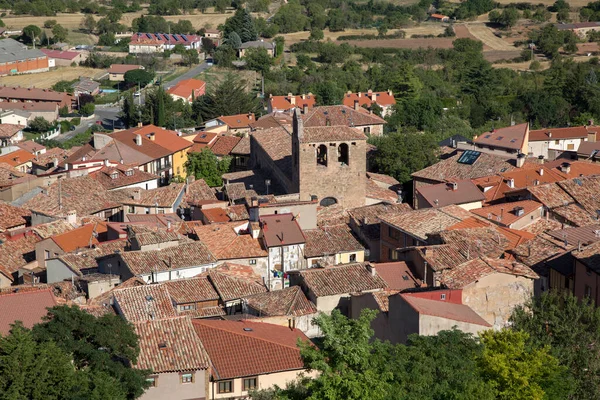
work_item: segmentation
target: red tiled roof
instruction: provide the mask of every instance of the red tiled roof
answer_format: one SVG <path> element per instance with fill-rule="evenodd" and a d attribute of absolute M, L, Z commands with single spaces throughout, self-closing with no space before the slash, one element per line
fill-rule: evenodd
<path fill-rule="evenodd" d="M 272 247 L 285 246 L 294 244 L 305 243 L 306 240 L 300 227 L 294 215 L 290 213 L 284 213 L 286 214 L 267 215 L 261 216 L 260 219 L 263 235 L 263 239 L 267 247 Z"/>
<path fill-rule="evenodd" d="M 504 158 L 485 153 L 480 154 L 473 164 L 469 164 L 459 163 L 458 161 L 464 152 L 458 151 L 455 155 L 414 173 L 411 176 L 439 182 L 445 182 L 452 179 L 454 180 L 471 179 L 489 176 L 491 174 L 502 173 L 515 168 Z"/>
<path fill-rule="evenodd" d="M 228 222 L 231 220 L 227 214 L 225 209 L 219 207 L 215 207 L 211 208 L 202 209 L 201 212 L 208 222 L 206 223 L 210 224 Z"/>
<path fill-rule="evenodd" d="M 176 315 L 167 287 L 162 285 L 144 285 L 121 289 L 117 288 L 113 292 L 117 308 L 126 320 L 133 323 L 137 322 L 163 319 L 168 318 L 175 317 Z"/>
<path fill-rule="evenodd" d="M 236 136 L 219 136 L 216 140 L 210 147 L 211 151 L 218 156 L 225 156 L 229 155 L 233 149 L 241 140 L 241 138 Z"/>
<path fill-rule="evenodd" d="M 204 94 L 206 85 L 205 81 L 194 79 L 187 79 L 179 82 L 168 90 L 167 93 L 183 98 L 190 99 L 194 96 L 200 96 Z"/>
<path fill-rule="evenodd" d="M 304 256 L 308 258 L 325 256 L 329 256 L 342 253 L 364 251 L 364 248 L 353 235 L 350 229 L 347 225 L 340 225 L 303 231 L 306 241 L 304 251 Z"/>
<path fill-rule="evenodd" d="M 297 340 L 308 341 L 307 337 L 299 330 L 277 325 L 239 321 L 195 320 L 192 323 L 208 354 L 213 368 L 214 380 L 220 380 L 241 377 L 261 375 L 278 372 L 304 369 Z"/>
<path fill-rule="evenodd" d="M 20 131 L 25 128 L 25 126 L 13 124 L 0 124 L 0 138 L 8 139 L 14 136 L 15 135 Z"/>
<path fill-rule="evenodd" d="M 382 278 L 369 272 L 364 264 L 357 263 L 355 264 L 347 264 L 324 268 L 314 268 L 305 270 L 301 270 L 297 272 L 302 278 L 308 290 L 312 291 L 316 297 L 344 294 L 367 291 L 375 291 L 386 288 L 386 283 Z"/>
<path fill-rule="evenodd" d="M 159 178 L 158 176 L 133 167 L 125 168 L 104 166 L 101 169 L 88 174 L 93 178 L 99 181 L 107 190 L 155 180 Z M 130 170 L 129 175 L 125 172 L 129 169 Z"/>
<path fill-rule="evenodd" d="M 170 297 L 178 304 L 192 303 L 219 299 L 220 298 L 207 277 L 194 277 L 194 278 L 174 280 L 161 283 L 167 287 Z"/>
<path fill-rule="evenodd" d="M 440 282 L 447 287 L 451 289 L 461 289 L 470 284 L 486 276 L 496 273 L 500 273 L 526 277 L 532 279 L 537 279 L 540 277 L 526 265 L 503 259 L 493 259 L 480 257 L 466 262 L 453 268 L 444 270 L 440 278 Z"/>
<path fill-rule="evenodd" d="M 305 127 L 303 133 L 299 140 L 303 143 L 324 142 L 333 141 L 340 141 L 363 140 L 367 139 L 366 135 L 354 128 L 343 126 L 316 126 L 314 127 Z"/>
<path fill-rule="evenodd" d="M 315 96 L 310 93 L 307 95 L 293 95 L 289 94 L 286 96 L 269 96 L 269 102 L 273 110 L 287 111 L 295 107 L 303 108 L 306 105 L 309 109 L 315 106 L 316 101 Z"/>
<path fill-rule="evenodd" d="M 223 302 L 226 302 L 255 294 L 266 292 L 267 288 L 263 285 L 260 277 L 256 276 L 248 278 L 240 275 L 236 275 L 229 273 L 225 269 L 210 269 L 207 273 L 209 279 L 212 283 Z"/>
<path fill-rule="evenodd" d="M 301 115 L 305 128 L 310 127 L 323 127 L 328 125 L 333 126 L 348 126 L 381 125 L 386 123 L 384 119 L 362 108 L 358 110 L 344 105 L 338 105 L 336 106 L 325 106 L 315 107 L 306 114 Z"/>
<path fill-rule="evenodd" d="M 471 212 L 482 217 L 500 224 L 507 226 L 525 217 L 532 212 L 544 206 L 542 204 L 532 200 L 524 200 L 510 203 L 503 203 L 486 207 L 471 210 Z M 523 208 L 523 214 L 519 217 L 514 210 L 518 207 Z"/>
<path fill-rule="evenodd" d="M 107 232 L 107 227 L 106 223 L 91 223 L 70 231 L 68 232 L 53 236 L 52 239 L 62 250 L 68 253 L 74 251 L 79 248 L 83 248 L 90 247 L 99 243 L 97 236 Z"/>
<path fill-rule="evenodd" d="M 575 126 L 577 127 L 555 128 L 548 128 L 536 130 L 530 130 L 529 135 L 529 141 L 547 141 L 563 139 L 578 138 L 588 138 L 588 131 L 586 126 Z"/>
<path fill-rule="evenodd" d="M 8 335 L 10 329 L 10 325 L 20 320 L 26 328 L 31 328 L 36 324 L 42 322 L 42 318 L 47 315 L 47 308 L 51 308 L 57 304 L 50 288 L 46 290 L 40 290 L 17 293 L 0 294 L 0 335 Z"/>
<path fill-rule="evenodd" d="M 178 372 L 206 369 L 210 366 L 208 357 L 194 328 L 190 318 L 184 317 L 139 322 L 134 324 L 135 331 L 138 336 L 140 351 L 135 368 L 152 370 L 153 373 Z"/>
<path fill-rule="evenodd" d="M 412 211 L 410 205 L 406 203 L 392 204 L 379 203 L 374 205 L 364 206 L 355 208 L 347 211 L 350 217 L 366 237 L 376 240 L 380 238 L 380 218 L 388 214 L 400 214 Z"/>
<path fill-rule="evenodd" d="M 13 235 L 0 237 L 0 266 L 4 267 L 10 274 L 15 273 L 18 269 L 35 260 L 35 246 L 41 239 L 33 230 L 26 229 L 24 233 L 16 233 Z"/>
<path fill-rule="evenodd" d="M 39 49 L 50 58 L 58 59 L 62 59 L 71 61 L 81 54 L 80 53 L 75 51 L 66 51 L 47 49 Z"/>
<path fill-rule="evenodd" d="M 474 324 L 486 327 L 490 327 L 492 326 L 468 306 L 463 304 L 458 304 L 445 301 L 421 298 L 408 293 L 406 294 L 399 294 L 414 310 L 421 314 Z"/>
<path fill-rule="evenodd" d="M 62 105 L 70 104 L 73 96 L 63 92 L 59 92 L 49 89 L 32 88 L 32 87 L 27 88 L 0 86 L 0 98 L 23 101 L 44 102 L 52 102 L 59 103 Z M 0 107 L 4 106 L 5 104 L 1 102 Z"/>
<path fill-rule="evenodd" d="M 378 276 L 379 276 L 385 281 L 387 288 L 394 290 L 403 290 L 422 286 L 421 285 L 421 281 L 415 278 L 405 262 L 398 261 L 400 262 L 394 262 L 373 264 L 373 265 Z"/>
<path fill-rule="evenodd" d="M 215 190 L 210 188 L 203 179 L 198 179 L 193 182 L 187 185 L 185 195 L 182 204 L 184 207 L 194 205 L 196 206 L 207 201 L 213 202 L 217 200 Z"/>
<path fill-rule="evenodd" d="M 365 105 L 370 107 L 372 103 L 376 103 L 379 105 L 384 107 L 394 105 L 396 102 L 391 91 L 380 92 L 376 92 L 368 91 L 369 92 L 347 93 L 344 97 L 343 104 L 348 107 L 354 107 L 355 101 L 358 101 L 359 107 Z"/>
<path fill-rule="evenodd" d="M 190 142 L 177 135 L 177 132 L 165 129 L 151 124 L 152 125 L 147 125 L 140 128 L 134 128 L 129 130 L 134 134 L 138 134 L 152 142 L 168 150 L 172 153 L 184 150 L 192 145 Z M 126 131 L 121 131 L 116 135 L 113 133 L 111 137 L 116 138 L 120 138 L 124 136 L 123 132 L 128 132 Z M 130 141 L 130 146 L 132 145 Z M 135 145 L 134 141 L 133 145 Z"/>
<path fill-rule="evenodd" d="M 235 222 L 223 223 L 215 225 L 210 225 L 198 226 L 194 228 L 196 234 L 201 242 L 205 243 L 206 245 L 218 260 L 229 260 L 261 257 L 265 257 L 269 254 L 263 247 L 258 239 L 254 239 L 248 232 L 248 221 Z"/>
<path fill-rule="evenodd" d="M 246 305 L 252 308 L 258 312 L 260 316 L 270 317 L 275 316 L 300 316 L 313 314 L 317 312 L 315 305 L 310 301 L 306 297 L 299 286 L 293 286 L 283 289 L 270 292 L 261 293 L 245 297 Z"/>
<path fill-rule="evenodd" d="M 16 167 L 27 163 L 31 161 L 36 157 L 32 154 L 22 149 L 20 149 L 13 152 L 0 156 L 0 163 L 5 163 L 11 166 Z"/>
<path fill-rule="evenodd" d="M 204 132 L 200 131 L 194 138 L 192 142 L 200 144 L 208 145 L 214 141 L 218 136 L 218 134 L 213 132 Z"/>
<path fill-rule="evenodd" d="M 498 129 L 496 129 L 490 132 L 484 132 L 473 140 L 478 145 L 482 145 L 513 149 L 521 149 L 525 140 L 525 137 L 528 130 L 528 123 L 525 123 Z"/>
<path fill-rule="evenodd" d="M 478 188 L 478 187 L 469 180 L 462 180 L 458 181 L 455 181 L 433 185 L 423 186 L 416 189 L 417 191 L 432 207 L 437 208 L 452 204 L 462 204 L 476 202 L 485 200 L 485 196 Z"/>
<path fill-rule="evenodd" d="M 0 232 L 9 229 L 21 226 L 26 224 L 26 220 L 25 217 L 31 216 L 31 212 L 25 208 L 17 207 L 3 201 L 0 201 Z"/>
<path fill-rule="evenodd" d="M 140 65 L 117 64 L 116 64 L 112 64 L 108 70 L 109 73 L 114 74 L 124 74 L 129 71 L 138 69 L 142 69 L 144 68 Z"/>
<path fill-rule="evenodd" d="M 148 190 L 142 190 L 139 199 L 129 199 L 123 200 L 123 204 L 133 204 L 151 207 L 166 207 L 171 208 L 180 197 L 185 187 L 185 183 L 171 183 L 170 185 Z"/>
<path fill-rule="evenodd" d="M 256 121 L 255 117 L 253 113 L 246 114 L 241 114 L 226 116 L 221 116 L 216 119 L 221 121 L 225 124 L 230 128 L 235 129 L 244 128 L 248 128 L 249 124 Z"/>

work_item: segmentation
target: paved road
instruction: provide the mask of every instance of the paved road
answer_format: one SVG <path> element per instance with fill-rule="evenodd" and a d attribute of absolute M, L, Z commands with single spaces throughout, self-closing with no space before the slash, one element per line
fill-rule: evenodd
<path fill-rule="evenodd" d="M 212 65 L 205 61 L 198 66 L 191 69 L 180 76 L 170 81 L 166 82 L 163 86 L 167 90 L 181 81 L 187 79 L 195 78 L 195 77 L 211 67 Z"/>
<path fill-rule="evenodd" d="M 60 141 L 64 141 L 69 139 L 80 133 L 84 132 L 99 121 L 100 121 L 105 129 L 123 128 L 122 124 L 119 118 L 120 108 L 111 106 L 99 106 L 96 107 L 95 114 L 95 118 L 90 120 L 84 121 L 72 131 L 67 132 L 56 137 L 56 140 Z"/>

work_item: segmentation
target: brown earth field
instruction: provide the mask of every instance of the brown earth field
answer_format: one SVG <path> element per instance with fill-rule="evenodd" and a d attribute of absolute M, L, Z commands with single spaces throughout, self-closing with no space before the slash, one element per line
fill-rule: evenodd
<path fill-rule="evenodd" d="M 59 67 L 48 72 L 44 72 L 31 74 L 26 74 L 0 77 L 0 85 L 45 88 L 50 88 L 59 81 L 64 80 L 68 81 L 82 77 L 96 78 L 107 72 L 105 70 L 80 67 Z"/>

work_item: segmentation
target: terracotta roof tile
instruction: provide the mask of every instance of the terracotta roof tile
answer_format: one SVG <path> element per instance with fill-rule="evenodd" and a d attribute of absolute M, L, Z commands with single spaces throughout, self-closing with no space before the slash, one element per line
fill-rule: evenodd
<path fill-rule="evenodd" d="M 199 302 L 213 300 L 218 300 L 219 296 L 208 279 L 205 277 L 197 277 L 193 278 L 175 280 L 162 283 L 161 285 L 166 286 L 169 294 L 176 304 L 181 304 Z"/>
<path fill-rule="evenodd" d="M 18 269 L 35 260 L 35 244 L 41 240 L 41 238 L 31 230 L 27 230 L 23 233 L 17 233 L 9 237 L 0 237 L 0 265 L 11 273 L 15 273 Z"/>
<path fill-rule="evenodd" d="M 377 274 L 380 277 L 385 281 L 387 288 L 400 291 L 402 290 L 420 287 L 422 282 L 416 278 L 414 276 L 405 262 L 394 262 L 373 264 Z"/>
<path fill-rule="evenodd" d="M 251 130 L 257 130 L 274 128 L 278 128 L 284 126 L 291 126 L 293 119 L 289 113 L 276 111 L 262 116 L 257 121 L 250 124 Z"/>
<path fill-rule="evenodd" d="M 462 204 L 476 202 L 485 200 L 484 194 L 480 191 L 476 185 L 469 180 L 463 180 L 459 181 L 452 181 L 448 183 L 444 183 L 420 187 L 415 190 L 432 206 L 436 208 L 452 204 Z"/>
<path fill-rule="evenodd" d="M 137 277 L 133 277 L 121 283 L 121 284 L 116 287 L 103 293 L 96 297 L 88 300 L 88 304 L 96 306 L 109 307 L 112 309 L 110 305 L 112 301 L 114 291 L 123 289 L 131 287 L 134 287 L 146 285 L 146 282 L 141 279 Z"/>
<path fill-rule="evenodd" d="M 226 156 L 230 155 L 232 151 L 241 140 L 241 138 L 236 136 L 219 136 L 210 148 L 213 153 L 218 156 Z"/>
<path fill-rule="evenodd" d="M 524 200 L 510 203 L 504 203 L 471 210 L 471 212 L 479 216 L 499 224 L 507 226 L 524 218 L 534 211 L 543 208 L 542 204 L 532 200 Z M 516 211 L 517 207 L 523 209 L 522 215 L 518 215 Z"/>
<path fill-rule="evenodd" d="M 355 101 L 358 101 L 359 106 L 367 105 L 369 108 L 373 102 L 383 107 L 390 106 L 396 104 L 396 100 L 393 96 L 391 91 L 379 92 L 367 91 L 369 92 L 346 93 L 343 100 L 343 104 L 348 107 L 354 107 Z"/>
<path fill-rule="evenodd" d="M 532 194 L 536 200 L 542 203 L 548 208 L 554 208 L 574 203 L 576 201 L 570 196 L 556 183 L 552 183 L 544 185 L 527 187 L 528 192 Z"/>
<path fill-rule="evenodd" d="M 583 138 L 587 139 L 588 135 L 588 131 L 586 126 L 575 126 L 577 127 L 557 128 L 549 128 L 534 130 L 530 130 L 529 135 L 529 142 L 542 141 L 547 141 L 563 139 L 576 138 Z"/>
<path fill-rule="evenodd" d="M 458 207 L 456 206 L 447 206 L 435 209 L 433 208 L 410 211 L 406 213 L 391 215 L 386 215 L 381 217 L 382 221 L 415 237 L 423 241 L 427 240 L 428 235 L 445 229 L 450 226 L 454 225 L 464 219 L 470 217 L 470 215 L 465 215 L 461 217 L 457 217 L 456 210 L 448 207 Z"/>
<path fill-rule="evenodd" d="M 124 74 L 127 72 L 133 70 L 142 69 L 144 68 L 140 65 L 117 64 L 116 64 L 113 64 L 109 67 L 108 72 L 112 74 Z"/>
<path fill-rule="evenodd" d="M 375 291 L 386 288 L 386 283 L 382 278 L 369 272 L 364 264 L 348 264 L 324 268 L 314 268 L 306 270 L 301 270 L 297 272 L 301 277 L 308 290 L 314 293 L 316 297 L 367 291 Z"/>
<path fill-rule="evenodd" d="M 348 141 L 365 140 L 367 139 L 366 135 L 354 128 L 341 125 L 337 126 L 326 126 L 304 127 L 303 134 L 300 138 L 301 143 L 307 143 L 335 141 Z"/>
<path fill-rule="evenodd" d="M 516 125 L 497 129 L 490 132 L 481 133 L 478 137 L 473 140 L 475 144 L 512 149 L 521 149 L 525 140 L 526 134 L 528 130 L 528 123 L 524 123 Z"/>
<path fill-rule="evenodd" d="M 266 292 L 267 288 L 262 283 L 262 279 L 258 276 L 247 277 L 240 275 L 236 275 L 234 271 L 232 272 L 222 268 L 208 270 L 207 275 L 223 302 L 226 302 L 255 294 Z M 235 269 L 235 267 L 229 266 L 229 268 Z"/>
<path fill-rule="evenodd" d="M 512 170 L 515 167 L 509 163 L 506 159 L 484 153 L 480 153 L 476 161 L 471 164 L 459 163 L 458 161 L 464 152 L 458 150 L 457 154 L 412 174 L 413 177 L 422 178 L 439 182 L 445 182 L 452 179 L 461 180 L 478 178 Z"/>
<path fill-rule="evenodd" d="M 129 166 L 129 173 L 126 169 L 115 167 L 106 167 L 106 166 L 89 174 L 93 178 L 94 178 L 100 182 L 104 188 L 108 190 L 150 181 L 155 181 L 159 178 L 157 175 L 143 171 Z"/>
<path fill-rule="evenodd" d="M 269 254 L 263 247 L 258 239 L 254 239 L 248 231 L 248 221 L 240 221 L 238 222 L 232 222 L 215 225 L 207 225 L 196 227 L 194 229 L 200 241 L 204 243 L 215 257 L 219 260 L 241 259 L 257 257 L 265 257 Z"/>
<path fill-rule="evenodd" d="M 368 198 L 373 199 L 379 200 L 383 202 L 390 203 L 394 203 L 398 201 L 398 196 L 397 192 L 388 188 L 381 187 L 377 182 L 371 179 L 367 179 L 366 192 L 365 196 Z"/>
<path fill-rule="evenodd" d="M 100 257 L 111 254 L 118 250 L 123 252 L 127 246 L 127 241 L 123 239 L 124 240 L 116 240 L 99 243 L 92 248 L 77 254 L 65 254 L 58 257 L 61 261 L 77 274 L 81 277 L 86 270 L 94 270 L 98 268 L 97 258 Z"/>
<path fill-rule="evenodd" d="M 248 137 L 243 137 L 235 146 L 230 152 L 231 154 L 240 155 L 250 155 L 251 150 L 250 149 L 250 138 Z"/>
<path fill-rule="evenodd" d="M 563 181 L 557 184 L 572 197 L 584 208 L 591 213 L 596 214 L 596 210 L 600 210 L 600 196 L 598 196 L 598 189 L 600 186 L 600 176 L 592 176 L 588 177 L 581 177 Z"/>
<path fill-rule="evenodd" d="M 394 178 L 388 175 L 370 172 L 367 172 L 367 178 L 368 178 L 374 181 L 383 183 L 389 186 L 393 186 L 398 185 L 401 183 Z"/>
<path fill-rule="evenodd" d="M 398 215 L 412 211 L 412 209 L 408 203 L 393 204 L 378 203 L 378 204 L 360 207 L 348 210 L 348 213 L 350 217 L 363 233 L 369 238 L 376 240 L 380 239 L 380 218 L 388 214 L 393 215 L 398 214 Z"/>
<path fill-rule="evenodd" d="M 27 163 L 31 161 L 36 157 L 28 151 L 20 149 L 13 152 L 0 156 L 0 163 L 5 163 L 11 166 L 16 167 Z"/>
<path fill-rule="evenodd" d="M 123 202 L 126 204 L 134 204 L 149 207 L 154 207 L 158 204 L 158 207 L 167 207 L 171 208 L 183 193 L 185 187 L 185 183 L 171 183 L 170 185 L 149 190 L 142 190 L 141 195 L 139 200 L 129 199 Z"/>
<path fill-rule="evenodd" d="M 573 257 L 583 264 L 596 272 L 600 272 L 600 242 L 596 242 L 583 248 L 582 250 L 574 250 L 572 253 Z"/>
<path fill-rule="evenodd" d="M 309 109 L 315 106 L 316 102 L 315 96 L 310 93 L 307 95 L 293 95 L 289 94 L 286 96 L 274 96 L 270 95 L 268 100 L 273 110 L 288 111 L 296 107 L 302 109 L 306 105 Z"/>
<path fill-rule="evenodd" d="M 249 126 L 252 122 L 256 121 L 255 117 L 253 113 L 246 114 L 239 114 L 227 116 L 223 116 L 216 118 L 221 121 L 225 124 L 231 129 L 249 128 Z"/>
<path fill-rule="evenodd" d="M 31 212 L 24 208 L 13 206 L 3 201 L 0 201 L 0 232 L 13 228 L 24 226 L 27 222 L 26 217 L 31 217 Z"/>
<path fill-rule="evenodd" d="M 463 304 L 457 304 L 445 301 L 421 298 L 408 293 L 406 294 L 397 294 L 400 296 L 416 311 L 420 314 L 432 316 L 479 325 L 486 327 L 490 327 L 492 326 L 468 306 Z"/>
<path fill-rule="evenodd" d="M 291 159 L 292 155 L 292 136 L 285 128 L 281 127 L 266 129 L 254 132 L 250 140 L 256 142 L 267 154 L 274 163 L 276 167 L 289 177 L 291 177 L 292 167 L 292 163 Z"/>
<path fill-rule="evenodd" d="M 9 139 L 25 128 L 25 126 L 13 124 L 0 124 L 0 138 L 5 139 Z"/>
<path fill-rule="evenodd" d="M 138 251 L 131 251 L 119 254 L 122 260 L 134 275 L 147 274 L 152 272 L 174 270 L 188 267 L 206 265 L 216 262 L 216 259 L 204 243 L 200 242 L 194 242 L 192 243 L 185 243 L 178 246 L 166 248 L 160 250 Z"/>
<path fill-rule="evenodd" d="M 105 190 L 99 182 L 89 176 L 83 176 L 79 177 L 62 179 L 46 188 L 44 192 L 37 195 L 25 203 L 23 207 L 49 215 L 56 216 L 65 216 L 67 211 L 75 210 L 78 216 L 82 216 L 91 215 L 106 209 L 119 208 L 120 204 L 112 199 L 110 194 Z M 61 193 L 61 201 L 57 198 Z"/>
<path fill-rule="evenodd" d="M 152 370 L 153 373 L 178 372 L 206 369 L 209 367 L 209 361 L 200 339 L 195 331 L 190 318 L 181 317 L 169 319 L 139 322 L 134 324 L 135 331 L 138 336 L 140 351 L 135 368 Z"/>
<path fill-rule="evenodd" d="M 469 261 L 450 269 L 444 270 L 440 278 L 440 282 L 447 287 L 451 289 L 461 289 L 470 284 L 486 276 L 496 273 L 502 273 L 526 277 L 532 279 L 538 279 L 539 277 L 535 272 L 525 265 L 508 260 L 492 259 L 480 257 Z"/>
<path fill-rule="evenodd" d="M 168 89 L 167 93 L 180 97 L 187 99 L 198 97 L 204 94 L 206 86 L 206 82 L 201 80 L 193 79 L 186 79 L 179 82 L 174 86 Z"/>
<path fill-rule="evenodd" d="M 190 206 L 192 205 L 197 206 L 202 203 L 206 201 L 216 201 L 217 199 L 214 189 L 210 188 L 203 179 L 198 179 L 193 182 L 187 185 L 185 195 L 183 200 L 184 206 Z"/>
<path fill-rule="evenodd" d="M 14 100 L 38 102 L 52 102 L 70 104 L 71 102 L 72 96 L 63 92 L 59 92 L 49 89 L 17 87 L 0 86 L 0 98 Z"/>
<path fill-rule="evenodd" d="M 162 285 L 145 285 L 120 289 L 112 291 L 116 302 L 117 308 L 126 320 L 133 323 L 138 322 L 155 320 L 159 320 L 177 316 L 171 300 L 167 287 Z"/>
<path fill-rule="evenodd" d="M 358 110 L 344 105 L 338 105 L 336 106 L 325 106 L 315 107 L 306 114 L 302 114 L 302 118 L 305 128 L 310 127 L 323 127 L 328 125 L 328 121 L 330 126 L 348 126 L 381 125 L 386 123 L 384 119 L 362 108 Z"/>
<path fill-rule="evenodd" d="M 79 248 L 88 248 L 99 243 L 98 238 L 97 240 L 98 235 L 105 234 L 107 231 L 107 227 L 106 223 L 96 223 L 92 224 L 88 224 L 61 234 L 53 236 L 52 239 L 64 252 L 71 252 L 76 250 Z"/>
<path fill-rule="evenodd" d="M 589 225 L 597 222 L 597 219 L 590 213 L 577 204 L 571 204 L 563 206 L 552 209 L 551 213 L 559 216 L 561 220 L 565 221 L 569 224 L 576 227 Z"/>
<path fill-rule="evenodd" d="M 559 241 L 566 241 L 569 245 L 574 246 L 579 245 L 577 244 L 587 245 L 600 240 L 600 224 L 596 223 L 596 224 L 572 228 L 572 227 L 549 232 L 547 234 Z"/>
<path fill-rule="evenodd" d="M 30 228 L 42 239 L 46 239 L 50 237 L 64 233 L 74 229 L 74 227 L 70 224 L 64 220 L 60 219 L 48 223 L 37 225 Z"/>
<path fill-rule="evenodd" d="M 326 256 L 357 251 L 364 251 L 364 248 L 353 235 L 351 231 L 347 225 L 334 226 L 303 231 L 306 241 L 304 251 L 304 256 L 308 258 Z"/>
<path fill-rule="evenodd" d="M 47 315 L 47 308 L 54 307 L 57 303 L 50 288 L 46 290 L 41 290 L 4 294 L 0 294 L 0 335 L 8 335 L 10 329 L 10 325 L 21 320 L 26 328 L 31 328 L 36 324 L 42 322 L 42 318 Z"/>
<path fill-rule="evenodd" d="M 303 370 L 304 366 L 300 357 L 300 350 L 297 344 L 299 340 L 306 342 L 308 338 L 299 330 L 277 325 L 240 321 L 194 320 L 193 325 L 205 348 L 211 361 L 214 379 L 219 380 L 250 376 L 263 375 L 282 371 Z"/>
<path fill-rule="evenodd" d="M 262 227 L 263 240 L 267 248 L 273 247 L 286 246 L 296 244 L 305 243 L 306 240 L 295 216 L 290 213 L 283 213 L 285 214 L 264 215 L 260 217 L 261 229 Z"/>
<path fill-rule="evenodd" d="M 296 317 L 306 315 L 315 314 L 317 311 L 315 305 L 310 301 L 306 297 L 299 286 L 294 286 L 270 292 L 261 293 L 245 297 L 246 305 L 258 312 L 260 316 L 270 317 L 275 316 L 292 316 Z"/>

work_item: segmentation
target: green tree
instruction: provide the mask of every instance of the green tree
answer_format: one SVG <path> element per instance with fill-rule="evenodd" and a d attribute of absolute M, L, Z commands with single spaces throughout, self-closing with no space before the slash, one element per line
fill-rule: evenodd
<path fill-rule="evenodd" d="M 94 114 L 95 108 L 95 104 L 93 103 L 86 103 L 80 107 L 80 113 L 85 116 L 89 116 L 93 114 Z"/>
<path fill-rule="evenodd" d="M 205 95 L 195 100 L 192 106 L 193 114 L 195 119 L 205 121 L 223 115 L 231 115 L 245 113 L 252 113 L 260 111 L 260 105 L 255 95 L 246 91 L 246 82 L 234 74 L 228 73 L 219 84 L 210 88 Z"/>
<path fill-rule="evenodd" d="M 131 91 L 130 91 L 124 96 L 122 108 L 120 115 L 126 127 L 129 128 L 136 126 L 139 120 L 138 111 L 134 101 L 133 95 Z"/>
<path fill-rule="evenodd" d="M 57 26 L 57 20 L 46 20 L 44 23 L 44 28 L 49 28 L 47 29 L 53 28 L 56 24 Z"/>
<path fill-rule="evenodd" d="M 242 43 L 241 39 L 237 32 L 233 31 L 227 36 L 226 42 L 230 47 L 234 49 L 238 49 L 241 47 Z"/>
<path fill-rule="evenodd" d="M 183 57 L 183 64 L 187 66 L 191 66 L 199 63 L 199 55 L 197 51 L 193 49 L 189 49 L 184 52 Z"/>
<path fill-rule="evenodd" d="M 185 165 L 188 175 L 193 175 L 197 179 L 204 179 L 207 184 L 212 187 L 222 186 L 222 181 L 221 176 L 225 173 L 229 172 L 231 163 L 231 157 L 223 157 L 220 161 L 210 149 L 204 148 L 200 153 L 188 153 L 188 160 Z"/>
<path fill-rule="evenodd" d="M 88 14 L 83 18 L 83 19 L 80 25 L 83 29 L 87 30 L 88 33 L 93 33 L 93 32 L 96 28 L 97 24 L 96 21 L 92 15 Z"/>
<path fill-rule="evenodd" d="M 505 329 L 501 331 L 489 331 L 481 333 L 481 340 L 485 348 L 479 360 L 481 373 L 485 380 L 491 383 L 497 392 L 496 399 L 507 400 L 550 399 L 565 399 L 570 390 L 570 381 L 566 378 L 566 367 L 560 365 L 557 359 L 549 354 L 549 347 L 529 349 L 525 347 L 529 336 L 526 332 Z"/>
<path fill-rule="evenodd" d="M 227 7 L 229 7 L 231 3 L 229 0 L 216 0 L 215 3 L 215 11 L 222 14 L 226 12 Z"/>
<path fill-rule="evenodd" d="M 248 49 L 245 54 L 246 65 L 248 69 L 254 70 L 259 72 L 263 75 L 268 72 L 272 64 L 273 59 L 269 54 L 266 49 L 262 48 L 255 49 Z"/>
<path fill-rule="evenodd" d="M 128 71 L 124 74 L 124 80 L 127 84 L 132 85 L 139 85 L 143 88 L 153 81 L 155 74 L 152 72 L 145 69 L 135 69 Z"/>
<path fill-rule="evenodd" d="M 56 82 L 52 87 L 53 90 L 59 92 L 66 92 L 72 94 L 73 92 L 73 83 L 76 81 L 68 81 L 63 80 Z"/>
<path fill-rule="evenodd" d="M 318 28 L 312 28 L 310 32 L 309 39 L 317 41 L 325 39 L 324 38 L 324 34 L 322 30 Z"/>
<path fill-rule="evenodd" d="M 42 133 L 47 132 L 52 129 L 52 124 L 45 119 L 44 117 L 40 116 L 36 117 L 29 123 L 28 128 L 31 131 L 37 133 Z"/>
<path fill-rule="evenodd" d="M 383 37 L 387 34 L 388 28 L 386 24 L 384 23 L 377 27 L 378 35 L 379 37 Z"/>
<path fill-rule="evenodd" d="M 314 88 L 314 92 L 318 100 L 320 105 L 336 105 L 341 104 L 343 97 L 345 92 L 343 88 L 339 86 L 336 82 L 327 80 L 329 81 L 318 83 Z"/>
<path fill-rule="evenodd" d="M 29 330 L 23 327 L 21 323 L 17 323 L 12 327 L 9 335 L 5 337 L 0 337 L 0 399 L 30 399 L 34 400 L 51 399 L 74 399 L 78 395 L 82 396 L 82 378 L 71 363 L 70 357 L 52 341 L 37 343 Z"/>
<path fill-rule="evenodd" d="M 588 400 L 600 398 L 600 348 L 597 344 L 600 340 L 600 310 L 588 298 L 580 300 L 567 291 L 560 292 L 547 292 L 535 297 L 525 306 L 516 308 L 511 317 L 512 328 L 528 333 L 527 344 L 530 348 L 544 348 L 549 347 L 552 355 L 557 358 L 560 363 L 569 369 L 571 379 L 574 381 L 574 391 L 569 398 Z"/>
<path fill-rule="evenodd" d="M 64 305 L 50 308 L 44 323 L 34 326 L 33 335 L 36 341 L 42 343 L 53 342 L 73 357 L 73 366 L 78 369 L 84 369 L 95 376 L 90 383 L 99 391 L 117 393 L 122 395 L 113 398 L 135 398 L 141 395 L 148 384 L 146 380 L 149 371 L 133 369 L 131 366 L 136 363 L 139 352 L 138 339 L 132 326 L 122 318 L 116 315 L 106 314 L 100 317 L 96 317 L 82 310 L 76 306 L 68 306 Z M 94 397 L 98 398 L 112 398 L 110 397 Z"/>
<path fill-rule="evenodd" d="M 281 6 L 273 18 L 273 23 L 277 25 L 281 33 L 290 33 L 304 30 L 308 24 L 308 18 L 304 13 L 303 7 L 298 0 L 290 0 L 288 3 Z"/>
<path fill-rule="evenodd" d="M 68 30 L 59 24 L 57 24 L 53 26 L 52 31 L 53 37 L 55 41 L 60 42 L 64 42 L 66 39 L 68 34 Z"/>
<path fill-rule="evenodd" d="M 373 137 L 369 140 L 378 148 L 371 161 L 374 169 L 381 173 L 392 176 L 402 183 L 410 181 L 412 173 L 431 165 L 437 161 L 436 153 L 437 147 L 437 143 L 436 138 L 429 134 L 405 132 L 399 132 L 380 137 Z"/>
<path fill-rule="evenodd" d="M 24 27 L 22 31 L 22 36 L 24 40 L 28 43 L 33 43 L 37 41 L 37 40 L 40 36 L 42 32 L 42 31 L 38 26 L 34 25 L 29 25 L 25 27 Z"/>
<path fill-rule="evenodd" d="M 229 38 L 230 34 L 233 32 L 237 33 L 240 38 L 242 43 L 250 41 L 256 40 L 258 36 L 255 27 L 254 22 L 249 12 L 244 8 L 239 8 L 232 17 L 228 18 L 223 26 L 222 30 L 224 37 Z"/>
<path fill-rule="evenodd" d="M 557 14 L 557 21 L 566 23 L 571 21 L 570 18 L 569 10 L 565 9 L 561 9 Z"/>

